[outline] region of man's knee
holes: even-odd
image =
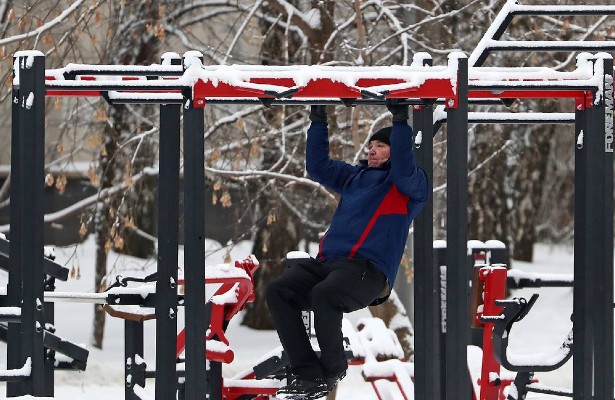
[[[332,287],[331,285],[323,284],[319,284],[314,287],[311,298],[313,307],[315,310],[322,307],[331,307],[338,308],[342,309],[343,307],[341,296],[339,288]]]
[[[278,279],[275,279],[268,284],[266,288],[266,295],[267,303],[270,304],[280,298],[280,288],[281,286]]]

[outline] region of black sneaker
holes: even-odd
[[[327,395],[328,393],[327,385],[323,379],[317,377],[314,381],[296,378],[289,384],[279,389],[275,395],[277,399],[290,400],[311,400],[318,399]]]
[[[327,389],[330,393],[337,385],[346,375],[346,370],[345,370],[341,372],[327,377],[325,377],[325,382],[327,386]]]

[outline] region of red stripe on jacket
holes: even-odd
[[[322,248],[324,243],[324,239],[326,238],[328,232],[326,232],[321,239],[319,243],[318,256],[321,261],[325,260],[324,259],[324,257],[322,253]]]
[[[360,247],[364,243],[376,222],[380,216],[397,214],[406,215],[408,212],[407,206],[409,199],[409,197],[400,192],[397,188],[395,184],[393,184],[388,192],[383,199],[378,208],[372,216],[357,242],[353,247],[349,255],[349,258],[353,258]]]

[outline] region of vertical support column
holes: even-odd
[[[442,363],[440,340],[439,332],[440,328],[440,295],[439,270],[433,268],[433,200],[431,195],[414,222],[414,267],[415,271],[414,288],[415,365],[415,398],[442,399],[441,367]],[[414,106],[413,115],[413,122],[415,135],[422,134],[422,141],[420,147],[416,151],[417,164],[424,169],[431,185],[433,181],[433,107],[430,105]]]
[[[43,332],[45,321],[44,308],[43,233],[44,224],[43,217],[44,177],[45,107],[45,56],[37,51],[29,51],[18,54],[19,74],[19,145],[16,162],[12,163],[12,171],[19,175],[19,192],[11,190],[11,204],[19,204],[19,215],[17,220],[10,223],[20,225],[15,235],[11,234],[11,256],[18,254],[19,264],[11,267],[12,271],[20,271],[22,275],[22,348],[21,366],[29,359],[32,363],[31,378],[23,383],[24,393],[42,397],[45,393],[45,378]]]
[[[594,259],[592,279],[587,281],[586,289],[593,294],[591,306],[595,313],[593,320],[594,332],[594,399],[610,399],[614,397],[614,390],[613,361],[614,353],[613,278],[613,146],[613,60],[611,55],[606,53],[598,53],[596,61],[597,70],[603,69],[603,91],[601,104],[595,107],[595,117],[593,121],[595,125],[592,130],[597,139],[596,146],[590,149],[592,155],[596,156],[596,164],[592,171],[595,175],[595,194],[591,187],[588,196],[590,208],[595,209],[595,214],[590,219],[591,229],[597,233],[598,242],[589,242],[596,244]]]
[[[501,241],[492,239],[485,242],[485,249],[488,255],[488,259],[487,260],[489,265],[502,264],[509,265],[509,257],[508,250],[505,244]]]
[[[20,221],[21,217],[21,203],[16,200],[10,204],[10,218],[11,224],[9,250],[10,254],[8,283],[7,287],[8,305],[16,307],[21,307],[21,288],[22,284],[21,261],[17,238],[21,236],[20,232],[22,228]],[[14,86],[12,93],[11,159],[11,192],[15,194],[14,200],[21,192],[21,182],[22,178],[20,173],[21,161],[19,157],[20,143],[20,131],[19,126],[20,114],[19,89]],[[7,346],[7,369],[16,369],[22,367],[22,323],[8,323]],[[7,382],[6,391],[7,397],[16,397],[24,394],[22,382]],[[17,57],[14,57],[14,65],[18,65]],[[14,71],[15,75],[19,71]]]
[[[446,381],[446,346],[447,324],[447,281],[446,240],[433,240],[433,267],[438,277],[438,289],[439,293],[438,300],[438,305],[439,309],[437,317],[438,321],[438,338],[440,351],[439,372],[439,380],[441,395],[442,398],[446,398],[446,394],[444,382]]]
[[[206,391],[205,335],[209,321],[205,321],[204,315],[205,299],[205,248],[204,225],[205,216],[204,209],[205,176],[204,171],[204,117],[203,108],[196,108],[192,100],[187,100],[184,109],[184,198],[185,243],[184,264],[185,286],[186,364],[185,391],[187,400],[205,399]],[[188,55],[184,60],[184,65],[188,66]],[[190,59],[190,63],[194,63],[196,59]]]
[[[144,366],[139,362],[144,358],[143,322],[137,321],[125,320],[124,339],[125,347],[124,351],[125,355],[125,400],[138,400],[141,398],[134,393],[134,385],[145,386]],[[169,346],[166,347],[175,347]]]
[[[55,370],[56,352],[50,348],[46,348],[45,351],[45,397],[54,397]],[[45,323],[48,324],[54,325],[55,321],[55,303],[47,302],[44,309],[45,319]],[[44,290],[47,291],[55,291],[55,279],[50,277],[46,279]]]
[[[222,373],[222,363],[214,361],[209,361],[209,364],[207,374],[207,382],[209,399],[222,400],[222,384],[223,380]],[[208,303],[205,308],[204,321],[210,321],[212,312],[212,304]]]
[[[468,322],[470,290],[469,285],[470,276],[467,263],[467,251],[468,221],[467,213],[468,191],[467,177],[468,171],[468,140],[467,136],[468,122],[468,61],[464,54],[453,53],[448,57],[455,58],[458,64],[457,99],[449,99],[447,123],[448,130],[447,141],[447,295],[447,323],[446,350],[446,380],[445,387],[447,400],[457,400],[471,395],[469,375],[467,369]]]
[[[177,329],[177,291],[179,224],[180,137],[181,133],[180,119],[181,115],[181,105],[171,104],[161,104],[160,109],[160,137],[159,160],[158,207],[158,249],[157,264],[158,278],[156,284],[156,371],[155,394],[157,399],[167,399],[174,398],[177,384],[176,359],[176,351],[175,346],[168,346],[176,341]],[[174,65],[181,65],[181,58],[176,54],[166,54],[170,57],[163,57],[162,62]]]
[[[587,273],[586,269],[588,253],[586,243],[587,230],[586,209],[587,197],[586,181],[589,173],[587,148],[589,136],[588,125],[591,110],[582,108],[584,104],[577,104],[575,112],[575,140],[577,147],[575,151],[574,216],[574,275],[573,298],[573,335],[575,339],[573,349],[573,400],[586,400],[586,393],[591,393],[593,367],[592,362],[591,323],[591,310],[586,308],[588,294],[586,290]],[[583,135],[582,143],[579,142],[580,135]]]
[[[158,256],[157,262],[158,278],[156,284],[156,376],[155,391],[157,399],[167,399],[174,398],[177,384],[176,361],[176,348],[168,344],[176,342],[177,328],[177,273],[179,229],[179,207],[180,123],[181,105],[160,105],[160,133],[158,203]]]

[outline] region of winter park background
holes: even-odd
[[[201,51],[204,65],[316,65],[350,67],[410,65],[416,53],[430,53],[434,66],[446,66],[448,54],[459,49],[471,56],[484,47],[484,35],[503,21],[500,11],[505,7],[611,5],[609,0],[470,0],[338,1],[278,0],[198,1],[174,0],[123,1],[115,0],[0,0],[0,231],[7,233],[10,186],[11,89],[14,53],[33,48],[46,54],[46,68],[61,68],[71,63],[119,65],[153,65],[166,52]],[[72,269],[74,276],[67,282],[57,282],[57,291],[94,292],[118,274],[144,276],[155,269],[156,220],[155,214],[159,135],[159,108],[151,105],[109,106],[103,99],[50,98],[46,105],[46,240],[56,245],[57,261]],[[309,107],[212,104],[205,106],[206,130],[207,217],[205,225],[208,249],[207,266],[223,262],[228,252],[217,243],[230,243],[232,259],[241,259],[253,252],[262,263],[263,281],[283,271],[280,261],[289,250],[305,250],[303,243],[314,243],[327,226],[336,203],[335,197],[306,178],[304,156]],[[468,134],[469,239],[499,239],[511,248],[514,268],[541,273],[572,273],[574,226],[574,130],[571,125],[541,124],[471,124]],[[90,356],[86,372],[57,372],[56,399],[123,399],[123,321],[107,316],[104,329],[95,330],[93,304],[57,303],[56,324],[58,335],[89,347]],[[529,315],[512,330],[511,351],[536,357],[558,347],[571,327],[572,288],[516,290],[513,295],[528,298],[533,291],[542,294]],[[601,15],[561,16],[515,17],[502,38],[507,41],[615,41],[615,18]],[[329,108],[332,155],[351,162],[363,157],[362,146],[369,135],[391,121],[383,105],[339,106]],[[225,377],[233,376],[279,344],[260,301],[232,321],[228,334],[236,354],[235,361],[224,369]],[[531,43],[513,52],[493,52],[482,65],[490,67],[543,67],[569,72],[575,69],[577,52],[532,51]],[[447,125],[443,125],[434,137],[434,238],[445,238]],[[564,118],[571,109],[570,100],[522,100],[507,104],[471,105],[473,117],[542,112]],[[338,399],[376,399],[373,390],[362,378],[357,365],[339,387]],[[571,361],[556,372],[538,374],[541,383],[570,389],[572,378]],[[148,322],[145,359],[153,365],[154,322]],[[401,267],[410,282],[412,277],[411,248]],[[349,315],[353,323],[370,314],[365,311]],[[6,347],[0,343],[0,370],[4,364]],[[401,399],[391,385],[389,400]],[[6,282],[6,275],[0,274],[0,286]],[[542,399],[557,397],[530,395]]]
[[[93,306],[89,304],[65,303],[56,303],[56,322],[57,334],[70,341],[88,346],[90,353],[86,372],[56,371],[56,399],[74,399],[105,400],[123,398],[124,389],[123,348],[123,320],[109,317],[105,330],[104,350],[100,351],[87,345],[92,334],[91,323]],[[540,292],[540,298],[526,318],[515,326],[511,332],[510,347],[511,354],[527,354],[540,359],[539,354],[555,351],[571,328],[570,315],[572,311],[572,288],[545,288],[515,290],[513,296],[530,298],[531,293]],[[247,368],[264,355],[280,345],[275,331],[254,330],[240,325],[240,318],[235,317],[228,330],[228,337],[235,354],[235,360],[223,368],[224,377],[229,378]],[[55,248],[56,261],[67,266],[79,265],[82,278],[57,283],[57,291],[92,292],[93,237],[77,247]],[[566,274],[572,272],[573,254],[568,246],[537,245],[535,263],[514,262],[514,267],[529,272]],[[350,366],[350,374],[340,383],[337,399],[351,399],[372,400],[377,398],[370,384],[363,380],[360,366]],[[108,266],[141,276],[154,270],[152,262],[111,253]],[[572,360],[557,371],[536,374],[542,384],[570,389],[572,382]],[[145,359],[148,365],[155,365],[155,321],[148,321],[145,325]],[[224,262],[226,253],[215,241],[207,241],[207,266]],[[235,246],[231,252],[232,260],[241,259],[250,254],[252,243],[246,241]],[[384,385],[390,390],[388,399],[395,400],[403,399],[393,383]],[[346,315],[354,324],[361,318],[370,316],[366,310]],[[552,399],[559,398],[554,396],[530,394],[530,399]],[[149,380],[145,389],[153,393],[153,381]],[[0,357],[5,358],[6,346],[0,346]],[[5,395],[3,384],[0,388],[0,399]],[[180,266],[183,257],[180,252]]]

